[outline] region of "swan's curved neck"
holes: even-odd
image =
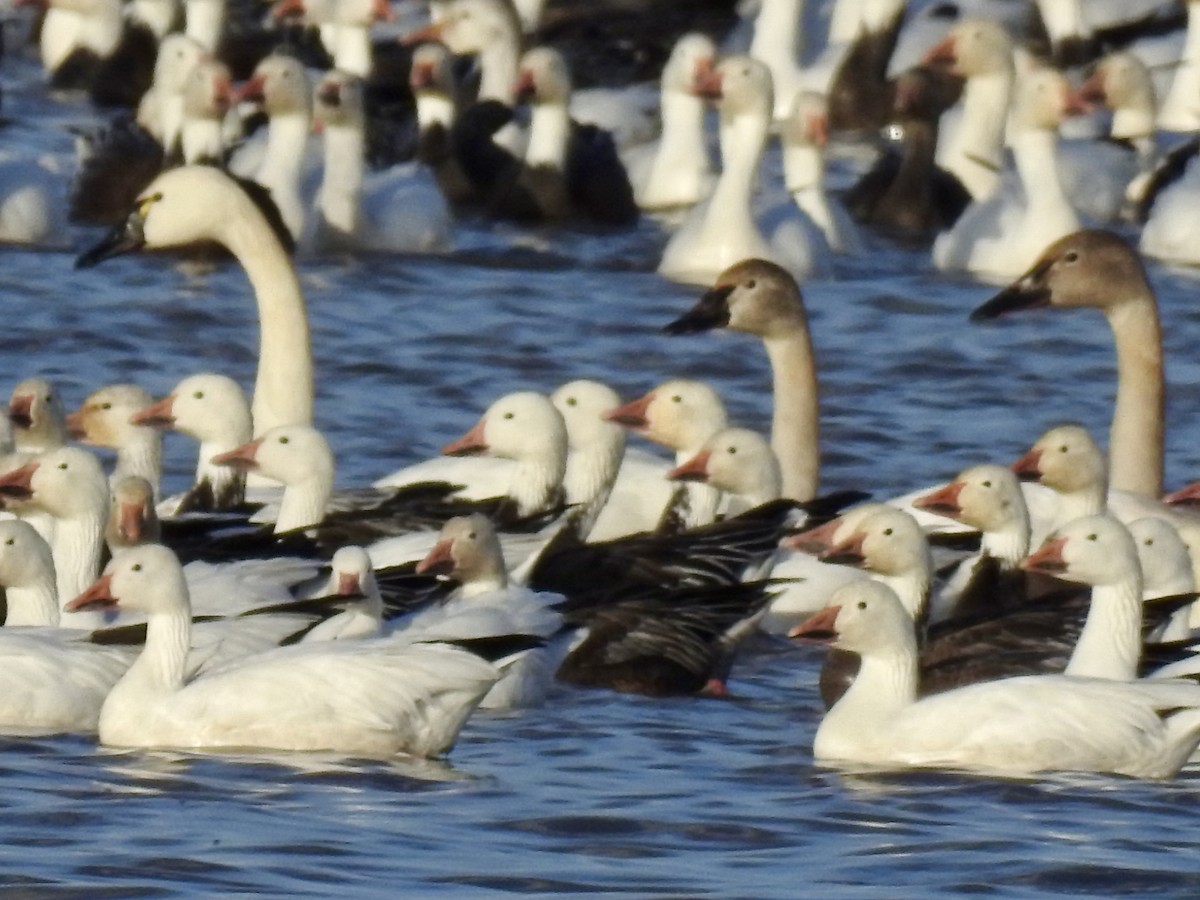
[[[817,493],[819,481],[820,456],[818,383],[809,332],[805,323],[798,322],[784,334],[764,338],[764,345],[770,361],[773,377],[774,405],[771,444],[778,458],[783,478],[783,496],[800,501],[811,500]]]
[[[1164,403],[1165,390],[1160,325],[1157,308],[1152,296],[1146,294],[1106,308],[1106,313],[1116,344],[1118,376],[1117,396],[1110,436],[1110,483],[1112,488],[1157,498],[1161,496],[1163,479]]]
[[[346,235],[354,235],[358,231],[362,195],[365,139],[361,127],[349,126],[326,127],[324,135],[325,149],[324,173],[317,203],[325,223],[332,228]]]
[[[55,574],[53,570],[45,570],[32,583],[19,586],[9,586],[5,588],[7,600],[7,614],[4,622],[4,626],[48,626],[52,627],[60,625],[60,612],[55,585]]]
[[[1067,675],[1129,681],[1137,678],[1141,650],[1142,594],[1140,573],[1134,571],[1127,580],[1119,584],[1094,587],[1087,619],[1065,671]]]
[[[323,474],[298,483],[286,485],[274,529],[276,534],[319,524],[324,517],[332,490],[332,479]]]
[[[560,171],[564,170],[571,125],[569,113],[565,103],[538,103],[533,106],[530,122],[529,139],[525,157],[526,164],[531,167],[548,166]]]
[[[309,326],[305,302],[294,267],[282,245],[249,199],[243,198],[241,207],[232,211],[219,238],[243,266],[254,290],[260,319],[260,342],[259,363],[252,406],[254,428],[256,435],[284,424],[312,424],[313,376]]]
[[[969,78],[964,87],[961,118],[957,128],[950,136],[945,152],[937,155],[943,167],[955,174],[976,200],[989,196],[998,183],[1005,128],[1005,112],[1008,108],[1013,78],[1012,67],[1007,67],[999,71]]]

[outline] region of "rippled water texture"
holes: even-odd
[[[1072,777],[1004,781],[945,774],[841,774],[813,766],[810,748],[818,713],[813,649],[755,649],[734,671],[732,700],[656,700],[565,690],[542,711],[472,718],[447,764],[342,760],[304,756],[228,757],[106,751],[81,738],[0,741],[0,884],[13,896],[95,897],[234,894],[468,896],[596,894],[720,898],[863,897],[974,893],[998,896],[1200,894],[1194,825],[1200,780],[1193,771],[1168,784]],[[665,283],[650,273],[665,238],[650,225],[617,240],[533,235],[519,254],[505,252],[514,234],[475,229],[463,234],[470,253],[453,259],[332,259],[303,262],[301,275],[313,318],[319,389],[316,415],[338,452],[341,484],[356,484],[429,454],[467,429],[492,399],[513,389],[550,390],[571,377],[602,377],[630,398],[680,373],[709,379],[724,393],[737,422],[766,430],[770,413],[769,371],[760,346],[742,335],[664,338],[658,328],[691,304],[698,291]],[[867,259],[839,263],[836,279],[805,286],[824,387],[825,488],[865,487],[880,496],[948,478],[968,463],[1011,460],[1050,424],[1072,418],[1105,437],[1114,391],[1111,337],[1098,313],[1036,314],[988,326],[969,326],[966,316],[991,290],[931,273],[925,255],[878,244]],[[186,275],[170,257],[125,258],[91,271],[73,272],[71,254],[0,251],[0,353],[6,385],[35,373],[57,381],[72,406],[101,383],[132,380],[159,394],[199,367],[222,370],[251,384],[257,338],[250,291],[236,266]],[[1170,383],[1167,481],[1173,485],[1200,476],[1196,335],[1200,333],[1195,281],[1155,268],[1151,276],[1161,292]],[[183,486],[195,445],[168,440],[170,487]]]

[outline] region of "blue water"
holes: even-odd
[[[820,710],[814,682],[821,655],[810,648],[755,648],[734,669],[732,700],[658,700],[564,689],[542,710],[472,718],[447,762],[361,761],[304,755],[221,756],[109,751],[82,737],[0,740],[0,884],[13,896],[86,898],[234,894],[329,896],[562,896],[764,898],[982,894],[999,897],[1196,895],[1200,888],[1193,824],[1200,779],[1194,770],[1165,785],[1089,776],[994,780],[950,774],[841,773],[814,766],[809,748]],[[464,253],[448,258],[306,260],[300,268],[313,322],[318,379],[317,418],[339,454],[339,482],[352,486],[430,454],[467,429],[494,398],[513,389],[546,390],[577,376],[606,379],[629,399],[672,375],[703,377],[721,389],[737,422],[766,430],[770,415],[769,372],[758,342],[736,334],[667,339],[658,328],[692,304],[699,291],[663,282],[651,272],[665,236],[648,223],[636,233],[606,240],[464,227]],[[1013,460],[1051,423],[1077,419],[1105,438],[1114,390],[1111,338],[1098,313],[1043,313],[984,327],[967,324],[967,313],[993,289],[931,272],[925,254],[876,243],[866,259],[839,261],[835,278],[805,285],[823,381],[824,487],[866,487],[880,496],[947,479],[969,463]],[[197,368],[218,369],[252,384],[257,340],[253,302],[240,270],[227,264],[205,272],[183,271],[171,257],[126,258],[76,273],[72,253],[0,250],[0,359],[5,385],[35,373],[53,379],[73,406],[99,384],[133,380],[159,395]],[[1152,266],[1162,305],[1169,376],[1168,483],[1200,476],[1196,281]],[[4,133],[5,148],[65,151],[66,135],[47,127]],[[168,439],[168,488],[183,487],[193,463],[194,444]],[[32,111],[40,94],[28,87],[5,100],[9,109]],[[82,110],[69,104],[47,107],[44,121],[69,121]],[[72,237],[80,250],[94,233]]]

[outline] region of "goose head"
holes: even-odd
[[[779,265],[761,259],[751,259],[734,264],[719,275],[714,285],[689,312],[665,326],[664,331],[671,335],[684,335],[720,328],[758,335],[766,339],[788,335],[798,328],[807,328],[805,308],[799,287],[794,277]]]
[[[899,509],[884,506],[862,520],[850,535],[820,554],[823,561],[861,567],[884,576],[906,576],[930,565],[928,543],[920,527],[912,516]]]
[[[562,54],[550,47],[538,47],[528,51],[521,57],[514,93],[518,101],[524,103],[565,106],[570,100],[572,85],[569,69]]]
[[[0,586],[7,588],[21,588],[34,586],[47,582],[54,584],[54,566],[51,548],[32,526],[18,519],[0,520]]]
[[[926,53],[922,60],[923,66],[948,68],[953,74],[966,78],[994,74],[1013,70],[1013,41],[1005,28],[997,22],[983,19],[971,19],[959,23],[951,29],[945,38]]]
[[[138,425],[174,429],[201,442],[244,443],[249,440],[252,430],[250,407],[240,386],[232,379],[216,373],[203,373],[187,377],[179,382],[171,393],[155,403],[146,405],[130,416],[130,420]]]
[[[80,407],[65,418],[70,435],[75,439],[96,446],[119,449],[129,446],[144,436],[146,426],[131,421],[131,417],[150,404],[152,398],[143,388],[132,384],[118,384],[101,388],[88,396]]]
[[[452,55],[445,45],[437,40],[419,44],[413,51],[409,80],[410,87],[414,94],[419,95],[423,93],[434,94],[451,99],[456,94]]]
[[[355,76],[334,70],[326,74],[317,85],[314,97],[314,119],[325,128],[361,128],[364,121],[363,90],[362,81]]]
[[[1066,117],[1087,113],[1087,108],[1077,97],[1065,75],[1056,70],[1048,68],[1038,68],[1018,78],[1009,121],[1009,132],[1032,131],[1056,132]]]
[[[30,378],[22,381],[13,388],[8,408],[8,419],[11,426],[16,449],[25,452],[39,452],[61,446],[66,438],[65,410],[58,394],[46,380],[39,378]]]
[[[917,499],[913,506],[961,521],[984,532],[993,532],[1005,529],[1028,515],[1018,478],[1011,469],[999,465],[984,464],[965,469],[953,482],[938,490]]]
[[[472,515],[455,517],[444,523],[436,544],[416,568],[418,574],[427,573],[445,577],[466,584],[470,583],[503,581],[506,576],[501,546],[494,527],[488,518],[476,512]]]
[[[565,466],[567,435],[563,418],[548,398],[535,392],[524,391],[506,395],[493,403],[474,427],[459,439],[446,445],[442,452],[447,455],[487,454],[520,461],[524,460],[537,461],[547,459],[561,460],[561,465]]]
[[[727,426],[727,416],[724,404],[719,395],[710,385],[700,381],[685,379],[672,379],[657,387],[639,399],[604,413],[604,418],[628,428],[648,439],[678,452],[696,451],[712,434]]]
[[[603,383],[584,379],[580,379],[564,384],[551,394],[550,400],[563,418],[568,438],[569,449],[573,451],[583,451],[600,446],[624,446],[625,430],[618,424],[606,418],[604,414],[620,405],[619,397],[614,389]]]
[[[1117,52],[1109,55],[1098,62],[1087,79],[1078,90],[1079,97],[1083,102],[1102,103],[1114,111],[1128,109],[1153,113],[1155,106],[1155,95],[1153,83],[1148,69],[1136,55],[1126,52]]]
[[[330,593],[338,596],[351,597],[360,596],[373,597],[379,593],[373,566],[368,553],[361,547],[352,545],[343,547],[336,551],[330,561],[331,573],[329,588]]]
[[[1067,235],[1051,244],[1025,275],[970,314],[972,321],[992,319],[1013,311],[1047,306],[1060,308],[1093,307],[1108,311],[1126,302],[1152,296],[1143,262],[1134,248],[1123,238],[1112,232],[1088,229]]]
[[[722,491],[742,497],[779,497],[782,490],[782,477],[778,461],[768,441],[759,433],[743,428],[726,428],[713,435],[693,457],[670,471],[667,477],[673,480],[704,482]]]
[[[224,64],[215,60],[203,58],[190,68],[184,82],[183,94],[184,113],[186,118],[196,120],[201,119],[222,120],[228,112],[233,102],[234,96],[230,72]]]
[[[830,596],[830,605],[791,630],[788,637],[811,643],[818,643],[861,654],[886,651],[900,647],[915,650],[916,641],[912,618],[906,612],[898,596],[890,587],[871,579],[857,579],[841,586]]]
[[[687,33],[677,40],[664,67],[661,79],[663,90],[675,93],[693,93],[693,85],[703,82],[713,68],[717,52],[716,46],[709,36],[699,33]]]
[[[793,100],[790,112],[782,127],[781,138],[785,146],[800,148],[823,148],[828,141],[828,112],[826,99],[821,95],[814,92],[802,91],[797,93]]]
[[[725,58],[712,69],[701,69],[693,79],[692,92],[714,103],[724,119],[744,116],[765,117],[769,120],[772,113],[774,100],[772,79],[770,69],[763,63],[749,56],[737,55]]]
[[[1128,581],[1133,573],[1139,573],[1140,569],[1136,547],[1128,529],[1118,521],[1105,515],[1094,515],[1075,519],[1049,536],[1038,550],[1031,554],[1021,563],[1021,567],[1029,571],[1051,575],[1062,580],[1094,586],[1104,586],[1120,584]]]
[[[114,556],[99,579],[78,596],[67,603],[63,610],[73,612],[86,609],[125,610],[154,614],[187,612],[190,608],[188,591],[182,568],[174,552],[160,544],[147,544],[125,550]]]
[[[1107,480],[1107,469],[1104,456],[1086,428],[1073,424],[1065,424],[1053,428],[1044,433],[1029,451],[1012,464],[1012,470],[1023,480],[1040,482],[1060,493],[1069,494],[1092,490],[1103,490]]]
[[[285,251],[292,247],[292,239],[267,190],[252,184],[238,181],[216,167],[203,165],[190,165],[167,170],[156,178],[142,191],[124,222],[116,227],[96,245],[78,257],[75,264],[78,269],[92,267],[109,258],[140,250],[186,246],[213,240],[224,241],[239,222],[245,222],[247,201],[256,208]]]
[[[0,476],[0,495],[6,502],[11,498],[20,503],[28,503],[58,518],[101,517],[108,508],[109,492],[107,480],[99,461],[90,452],[74,447],[62,447],[35,456],[23,465]]]
[[[492,45],[503,43],[519,47],[521,36],[521,26],[515,10],[508,0],[454,0],[447,5],[441,19],[427,27],[411,34],[406,38],[406,42],[415,43],[423,41],[440,40],[455,54],[462,55],[477,54]]]
[[[181,95],[193,68],[200,62],[209,59],[209,55],[203,46],[197,40],[182,33],[172,33],[163,38],[159,45],[154,71],[154,85],[165,95]]]
[[[875,513],[886,507],[881,503],[864,503],[823,524],[789,536],[780,541],[780,546],[787,549],[820,556],[848,539],[857,529],[859,524]]]
[[[121,479],[114,488],[111,507],[105,533],[106,542],[112,551],[145,543],[151,543],[160,541],[161,527],[155,507],[153,487],[147,480],[138,476],[128,476]]]
[[[1147,596],[1158,596],[1194,590],[1195,586],[1190,553],[1183,539],[1172,524],[1159,517],[1150,516],[1141,518],[1129,523],[1128,529],[1134,541],[1140,566],[1144,579],[1143,588]]]
[[[332,485],[335,471],[334,456],[327,442],[317,429],[303,425],[286,425],[271,429],[260,437],[230,451],[216,455],[210,460],[214,464],[255,472],[287,486],[299,485],[313,482]]]
[[[238,91],[238,100],[242,102],[260,102],[268,116],[275,117],[299,114],[307,115],[311,113],[312,91],[307,72],[301,62],[293,56],[276,53],[264,58],[255,69],[251,77]]]

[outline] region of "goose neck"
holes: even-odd
[[[975,199],[981,199],[990,194],[998,182],[1000,166],[1000,152],[1004,142],[1005,113],[1008,108],[1012,86],[1013,73],[1011,65],[998,71],[974,76],[966,80],[963,93],[961,121],[951,136],[945,152],[938,154],[940,163],[955,174]]]
[[[56,573],[56,589],[59,597],[72,598],[83,592],[97,578],[103,545],[106,510],[101,510],[97,516],[88,514],[69,518],[58,518],[55,523],[52,545],[52,552]]]
[[[480,83],[478,94],[479,100],[495,100],[511,106],[515,98],[513,87],[516,82],[519,68],[519,51],[516,36],[494,41],[479,51]]]
[[[358,231],[363,185],[364,155],[364,136],[361,127],[326,127],[324,135],[325,164],[318,202],[323,219],[328,225],[346,235],[353,235]]]
[[[1116,585],[1094,586],[1087,618],[1064,674],[1127,681],[1136,679],[1141,650],[1142,594],[1140,573],[1133,571],[1127,580]]]
[[[190,642],[191,620],[190,605],[185,602],[181,608],[148,615],[146,641],[143,650],[116,689],[127,690],[135,686],[141,690],[151,694],[173,693],[183,687]]]
[[[800,501],[812,500],[818,490],[820,465],[819,398],[818,384],[810,337],[806,323],[799,321],[781,334],[764,337],[764,344],[772,370],[774,399],[771,445],[779,461],[783,478],[783,496]]]
[[[1081,0],[1037,0],[1037,6],[1048,35],[1053,44],[1070,37],[1086,37],[1092,33],[1084,17]]]
[[[362,79],[369,78],[373,68],[373,54],[371,37],[368,29],[360,24],[344,24],[336,27],[336,48],[333,54],[335,69]]]
[[[162,433],[156,429],[146,428],[138,428],[131,439],[118,451],[116,465],[109,479],[111,485],[116,486],[123,478],[134,476],[144,478],[152,487],[157,497],[162,474]]]
[[[580,534],[586,536],[609,498],[624,456],[625,438],[623,431],[617,431],[613,440],[602,442],[601,446],[571,451],[568,455],[563,482],[566,503],[581,509],[579,525]]]
[[[181,138],[184,116],[184,101],[182,95],[177,93],[161,97],[159,101],[159,112],[164,153],[167,157],[171,157],[177,150],[177,145]]]
[[[561,452],[544,454],[540,456],[518,460],[514,469],[508,495],[517,505],[519,516],[530,516],[547,510],[556,505],[559,498],[566,467],[566,453],[564,447]]]
[[[924,622],[929,600],[931,579],[929,570],[914,569],[897,575],[885,575],[873,572],[871,576],[882,583],[888,585],[896,593],[905,609],[915,622],[919,624]]]
[[[477,600],[507,589],[508,584],[506,575],[502,565],[498,571],[487,574],[482,574],[462,584],[457,593],[457,599],[464,600]]]
[[[1010,139],[1017,171],[1023,185],[1029,213],[1036,218],[1045,212],[1056,211],[1065,207],[1070,210],[1070,204],[1058,173],[1058,135],[1056,131],[1041,128],[1020,130],[1013,134]]]
[[[760,162],[768,138],[769,115],[766,111],[754,109],[734,114],[723,114],[720,119],[721,174],[714,192],[714,204],[719,198],[739,198],[741,202],[748,203],[755,186]]]
[[[569,113],[565,103],[536,103],[532,111],[529,130],[529,142],[526,150],[525,161],[528,167],[547,166],[559,171],[564,169],[571,125]]]
[[[7,612],[3,626],[45,626],[54,627],[60,625],[60,612],[55,585],[55,575],[52,569],[40,574],[32,583],[19,586],[7,586],[5,590],[7,601]]]
[[[322,474],[285,487],[279,513],[274,528],[276,534],[317,525],[323,520],[332,490],[332,480]]]
[[[194,482],[198,485],[207,482],[211,487],[215,506],[219,509],[228,508],[239,504],[244,500],[246,477],[245,473],[231,467],[214,465],[209,461],[215,456],[229,452],[249,440],[251,435],[247,434],[244,438],[232,440],[210,441],[201,442]]]
[[[1118,375],[1117,395],[1110,435],[1110,481],[1112,488],[1157,498],[1161,496],[1163,476],[1164,402],[1165,389],[1162,354],[1161,328],[1156,304],[1147,287],[1146,293],[1106,308],[1106,314],[1115,340]]]
[[[998,561],[1005,571],[1014,571],[1020,562],[1029,552],[1031,529],[1028,516],[1015,518],[1003,527],[982,532],[981,548],[982,552]]]
[[[1104,482],[1100,481],[1083,487],[1074,491],[1057,492],[1057,502],[1055,520],[1055,528],[1060,527],[1078,518],[1105,513],[1107,506],[1107,490]]]
[[[223,0],[188,0],[185,4],[185,34],[198,42],[210,53],[216,53],[224,25],[225,7]]]
[[[285,183],[296,191],[303,162],[303,151],[310,129],[310,116],[305,112],[292,112],[286,114],[273,116],[269,124],[266,147],[263,161],[256,180],[270,188]]]
[[[888,722],[916,700],[919,674],[915,636],[908,636],[902,644],[890,651],[861,655],[859,671],[849,688],[822,720],[814,739],[814,756],[827,759],[859,759],[876,741],[885,741]]]
[[[453,100],[444,94],[427,91],[421,91],[415,97],[417,118],[419,130],[423,132],[436,125],[440,125],[448,129],[453,125],[455,118],[455,108]]]
[[[764,62],[774,71],[796,67],[799,56],[800,26],[803,14],[803,0],[763,0],[755,21],[754,32],[749,52],[751,56]]]
[[[1155,131],[1155,114],[1152,103],[1148,101],[1134,105],[1124,106],[1114,111],[1110,128],[1110,133],[1113,138],[1132,141],[1136,143],[1139,139],[1144,139],[1153,135]]]

